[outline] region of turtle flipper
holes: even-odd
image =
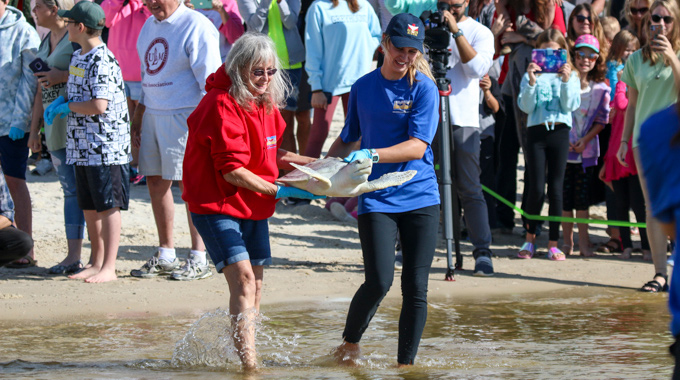
[[[375,180],[365,183],[361,188],[362,193],[370,192],[387,188],[388,187],[397,186],[402,184],[410,180],[416,175],[417,171],[415,170],[408,170],[410,171],[387,173]]]
[[[302,166],[297,164],[291,163],[291,166],[310,176],[312,178],[318,181],[317,184],[319,189],[327,189],[331,187],[331,183],[330,179],[322,175],[315,170],[308,167]]]

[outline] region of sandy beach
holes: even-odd
[[[157,236],[147,188],[143,186],[132,186],[129,210],[122,213],[122,233],[117,264],[118,280],[110,283],[92,284],[47,274],[47,269],[65,257],[66,247],[63,225],[63,197],[56,175],[52,172],[42,177],[28,174],[28,182],[33,204],[33,234],[38,267],[25,269],[0,268],[0,319],[5,321],[20,320],[52,322],[66,320],[80,320],[97,316],[138,317],[164,315],[197,314],[228,305],[228,288],[224,278],[216,273],[211,278],[190,282],[173,281],[166,278],[142,279],[130,277],[130,270],[140,267],[157,249]],[[296,302],[309,302],[327,299],[350,299],[363,280],[363,270],[360,246],[356,225],[339,221],[323,208],[323,201],[314,201],[311,205],[291,206],[279,204],[270,224],[273,265],[265,270],[263,305]],[[619,260],[608,254],[588,259],[572,254],[565,262],[553,262],[546,259],[547,232],[538,238],[538,254],[531,260],[516,259],[515,255],[523,241],[520,228],[515,228],[513,235],[494,234],[493,245],[495,276],[490,278],[473,277],[472,247],[466,240],[461,243],[464,260],[462,271],[457,271],[454,282],[445,282],[446,256],[444,241],[440,241],[430,276],[429,293],[431,297],[444,298],[478,297],[552,291],[574,287],[624,288],[634,292],[655,273],[651,262],[644,262],[637,253],[632,260]],[[176,205],[175,241],[178,257],[185,258],[189,251],[189,239],[186,215],[178,188],[173,187]],[[604,226],[592,226],[590,239],[596,243],[607,241]],[[338,109],[327,145],[331,143],[341,128],[342,113]],[[397,278],[388,297],[400,297],[399,282]],[[89,256],[89,242],[85,241],[82,260],[86,263]],[[590,212],[604,217],[604,207],[594,207]]]

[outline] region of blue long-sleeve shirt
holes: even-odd
[[[579,108],[581,99],[580,92],[580,82],[577,74],[572,72],[569,81],[565,83],[558,74],[538,74],[536,82],[533,86],[529,85],[529,77],[525,72],[520,85],[520,92],[518,98],[518,105],[521,110],[528,114],[528,127],[543,125],[547,128],[551,128],[556,124],[562,123],[572,127],[572,112]]]
[[[358,0],[360,8],[355,14],[351,12],[345,0],[340,0],[338,6],[333,7],[331,0],[317,0],[310,7],[305,18],[306,22],[305,36],[306,56],[305,68],[309,77],[308,81],[313,91],[320,90],[337,95],[348,93],[355,81],[370,71],[373,55],[380,42],[381,32],[380,24],[374,10],[366,0]]]

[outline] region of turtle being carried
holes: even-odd
[[[339,158],[323,158],[303,166],[290,164],[297,169],[276,180],[278,182],[307,191],[316,195],[323,195],[331,197],[354,197],[364,193],[400,185],[412,179],[418,171],[413,170],[398,172],[388,173],[375,180],[367,182],[372,170],[372,161],[368,159],[361,159],[348,163]]]

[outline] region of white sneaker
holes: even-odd
[[[185,265],[178,269],[174,270],[171,274],[170,278],[181,281],[188,281],[207,278],[212,276],[212,272],[209,265],[206,259],[205,263],[196,261],[194,255],[190,254],[186,261]]]

